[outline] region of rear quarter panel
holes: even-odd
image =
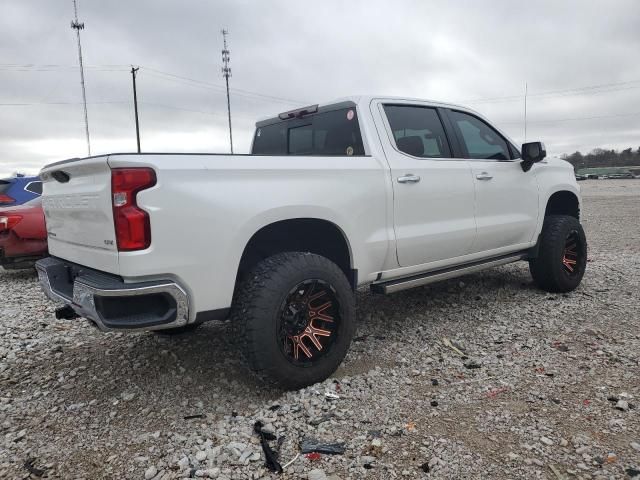
[[[350,244],[353,267],[359,269],[360,279],[366,281],[371,273],[381,269],[392,234],[392,228],[387,223],[388,172],[375,157],[295,157],[227,155],[147,155],[113,155],[109,157],[109,167],[150,166],[157,171],[157,185],[138,194],[138,205],[148,211],[151,217],[152,244],[149,249],[138,252],[123,252],[119,254],[120,274],[126,279],[138,281],[142,278],[172,277],[188,290],[193,302],[191,313],[230,307],[239,261],[246,245],[255,232],[270,223],[293,218],[316,218],[332,222],[343,231]]]

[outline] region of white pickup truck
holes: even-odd
[[[571,165],[557,158],[545,159],[544,144],[535,141],[516,148],[511,140],[479,114],[464,107],[414,99],[362,96],[287,112],[257,123],[251,155],[204,154],[123,153],[60,161],[41,170],[50,256],[36,264],[41,285],[49,297],[67,304],[56,312],[62,318],[86,317],[102,330],[161,330],[167,333],[187,331],[210,319],[230,319],[234,336],[253,369],[287,388],[297,388],[325,379],[336,369],[346,354],[355,329],[355,288],[367,285],[375,293],[389,293],[515,261],[528,260],[535,284],[548,291],[563,292],[577,288],[586,268],[587,244],[580,222],[580,194]]]

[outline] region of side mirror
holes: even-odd
[[[542,160],[546,157],[546,149],[544,143],[540,142],[530,142],[522,145],[521,151],[523,160],[521,166],[524,172],[529,171],[534,163],[540,162]]]

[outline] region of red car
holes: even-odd
[[[6,269],[32,268],[34,261],[47,255],[47,235],[44,216],[40,198],[39,197],[19,206],[0,208],[0,265]]]

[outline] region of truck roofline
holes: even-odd
[[[357,106],[369,104],[372,100],[393,101],[401,101],[418,102],[443,108],[453,108],[473,112],[477,114],[480,113],[463,105],[440,101],[422,98],[384,95],[369,95],[358,95],[341,97],[327,101],[318,102],[319,110],[331,110],[338,105],[350,103]],[[278,121],[283,121],[276,115],[262,116],[256,121],[256,126],[261,126]],[[298,108],[302,109],[314,102],[303,105],[301,104]]]

